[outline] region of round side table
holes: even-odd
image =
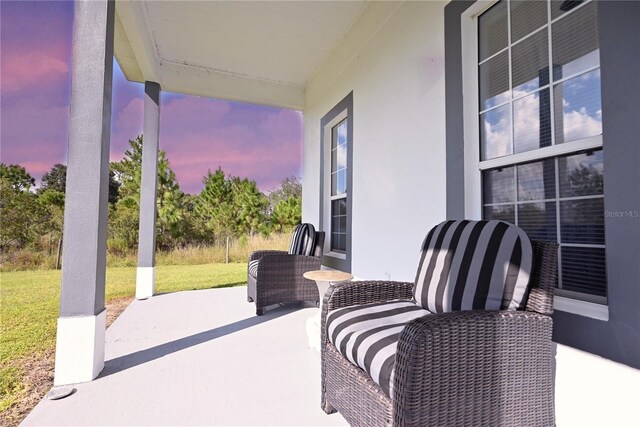
[[[353,278],[351,274],[336,270],[315,270],[306,272],[303,275],[304,278],[315,281],[319,294],[319,308],[315,316],[308,319],[306,325],[308,340],[308,347],[320,351],[320,340],[321,336],[320,332],[321,322],[321,315],[324,302],[323,301],[325,294],[332,283],[347,281]]]

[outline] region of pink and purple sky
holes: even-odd
[[[21,164],[37,180],[56,163],[66,163],[69,119],[71,42],[73,19],[73,1],[9,1],[1,0],[0,5],[1,34],[0,63],[0,160],[6,164]],[[202,189],[202,178],[209,169],[213,171],[220,165],[227,174],[254,179],[263,192],[273,189],[287,176],[302,176],[302,113],[294,111],[163,92],[161,102],[160,147],[165,151],[183,191],[196,194]],[[111,145],[111,161],[121,160],[130,140],[142,133],[143,113],[143,84],[127,82],[114,57]]]

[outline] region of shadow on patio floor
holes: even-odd
[[[267,322],[289,314],[301,308],[305,308],[304,304],[296,304],[294,305],[287,305],[275,308],[268,311],[263,315],[250,317],[236,322],[162,344],[146,349],[105,361],[105,366],[101,373],[97,379],[104,378],[111,375],[185,349]]]

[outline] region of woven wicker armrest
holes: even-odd
[[[348,306],[382,302],[397,299],[413,299],[412,295],[413,283],[407,282],[381,281],[355,281],[353,282],[345,282],[333,284],[327,293],[324,300],[324,309],[329,311]]]
[[[409,323],[401,334],[396,355],[395,376],[393,385],[394,417],[398,425],[413,426],[501,425],[500,419],[521,420],[520,425],[554,425],[552,370],[553,354],[551,337],[552,331],[552,318],[538,313],[523,311],[464,311],[429,315]]]
[[[259,250],[252,252],[249,256],[249,257],[248,261],[252,261],[257,259],[261,259],[263,256],[268,255],[283,255],[288,253],[286,251],[266,250]]]

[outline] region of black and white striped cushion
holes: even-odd
[[[289,250],[288,254],[299,255],[304,255],[308,256],[313,255],[315,247],[315,229],[313,225],[308,223],[304,223],[299,225],[295,228]]]
[[[404,300],[397,300],[389,302],[347,307],[331,311],[327,314],[327,326],[328,338],[347,359],[367,372],[375,383],[380,385],[384,392],[391,397],[395,362],[395,354],[400,333],[406,324],[415,319],[430,314],[413,302]]]
[[[257,274],[259,262],[260,260],[259,259],[255,260],[249,261],[248,270],[249,270],[249,274],[253,277],[257,277]]]
[[[521,307],[528,287],[532,264],[532,247],[530,239],[522,229],[503,221],[476,221],[460,220],[443,222],[432,229],[425,239],[414,286],[414,296],[418,304],[430,312],[438,313],[462,310],[480,309],[491,310],[508,309],[515,310]]]

